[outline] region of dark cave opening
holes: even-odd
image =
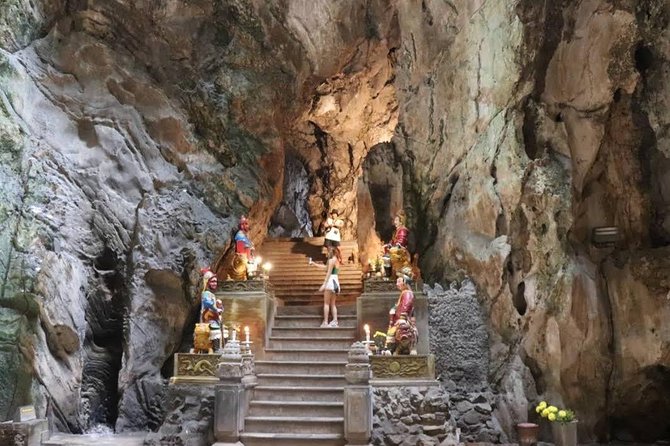
[[[370,192],[375,212],[375,226],[379,235],[382,240],[390,240],[394,232],[394,228],[391,220],[387,216],[391,214],[392,210],[390,209],[391,195],[391,191],[389,186],[384,184],[374,184],[369,184]]]
[[[375,229],[381,240],[386,241],[390,240],[395,230],[393,220],[396,213],[403,208],[402,188],[403,190],[401,168],[396,159],[393,143],[380,143],[371,148],[363,164],[363,177],[369,191],[374,217]]]
[[[88,306],[86,310],[86,319],[89,326],[84,341],[85,358],[83,367],[82,390],[82,403],[85,413],[84,429],[90,429],[97,425],[103,425],[114,428],[118,414],[118,377],[122,366],[123,344],[123,318],[125,311],[125,305],[123,297],[125,286],[123,269],[115,252],[107,246],[94,261],[94,270],[97,283],[88,296]]]
[[[610,420],[610,439],[617,441],[632,441],[664,444],[670,441],[670,420],[667,415],[670,410],[670,367],[656,364],[642,369],[638,375],[634,377],[632,382],[626,382],[627,391],[620,395],[613,414]]]
[[[537,107],[537,105],[533,99],[528,97],[524,106],[524,115],[522,127],[522,131],[524,142],[523,146],[527,156],[532,160],[536,159],[542,155],[542,150],[537,139],[537,123],[539,119],[539,113]]]
[[[515,308],[519,315],[524,316],[527,310],[527,302],[525,296],[525,284],[522,280],[522,282],[518,284],[516,292],[514,294],[514,299],[513,303]]]
[[[271,218],[268,233],[269,237],[311,237],[314,233],[308,205],[311,183],[308,173],[302,160],[298,157],[290,153],[285,156],[284,169],[283,198]]]
[[[646,71],[650,69],[654,64],[654,55],[652,51],[649,47],[640,44],[635,50],[634,57],[636,69],[641,73]]]

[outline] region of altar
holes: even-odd
[[[363,328],[367,323],[372,334],[378,331],[386,332],[389,324],[389,311],[398,300],[399,292],[394,281],[379,279],[365,279],[364,284],[364,292],[357,299],[357,334],[359,339],[363,339],[365,335]],[[429,337],[429,322],[428,304],[426,296],[421,292],[414,290],[414,315],[418,332],[418,339],[416,347],[418,355],[426,355],[430,354]]]

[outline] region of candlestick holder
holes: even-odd
[[[362,341],[362,342],[364,345],[368,354],[369,355],[373,355],[373,346],[376,351],[376,346],[374,342],[375,341]]]

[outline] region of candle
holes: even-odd
[[[250,331],[249,326],[245,326],[244,329],[246,341],[248,344],[250,341]]]
[[[234,341],[236,340],[236,331],[238,331],[234,328],[236,327],[232,327],[232,336],[231,340]]]
[[[370,329],[368,324],[366,324],[364,325],[364,329],[366,336],[366,343],[369,343],[370,341]]]

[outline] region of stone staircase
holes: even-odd
[[[284,239],[271,239],[265,242],[258,250],[258,255],[262,256],[264,262],[269,261],[273,266],[270,272],[270,281],[274,288],[275,297],[279,299],[286,305],[312,305],[323,304],[323,293],[318,291],[323,282],[326,271],[308,264],[309,256],[316,262],[325,262],[326,258],[323,246],[324,237]],[[358,260],[357,245],[356,241],[343,241],[340,247],[344,263],[339,274],[341,292],[337,299],[338,304],[353,303],[362,291],[362,273]]]
[[[263,359],[255,361],[258,380],[245,422],[245,431],[240,437],[245,446],[277,445],[286,446],[338,446],[344,444],[343,429],[344,418],[343,393],[345,382],[344,374],[348,351],[355,338],[356,322],[355,305],[339,306],[339,328],[319,328],[322,319],[321,306],[286,306],[278,308],[268,345]]]

